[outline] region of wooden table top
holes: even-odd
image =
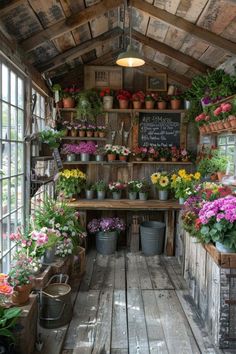
[[[91,200],[83,199],[79,199],[74,201],[66,203],[69,206],[86,210],[105,210],[109,209],[116,210],[177,210],[181,209],[181,205],[175,200],[162,201],[158,200],[146,200],[148,201],[136,200],[122,199],[118,200],[110,199],[99,200],[95,199]]]

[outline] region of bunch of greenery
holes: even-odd
[[[103,105],[97,92],[98,91],[92,90],[84,90],[79,92],[78,96],[77,111],[78,117],[84,120],[91,118],[89,119],[94,119],[103,112]]]
[[[21,309],[20,309],[16,307],[10,308],[6,308],[0,307],[0,337],[5,337],[11,341],[12,342],[14,341],[15,337],[12,331],[16,326],[17,321],[21,313]]]
[[[215,150],[212,154],[212,156],[210,159],[208,156],[200,160],[197,166],[197,170],[201,173],[202,177],[210,176],[210,175],[215,173],[218,172],[225,172],[227,167],[228,160],[226,156],[222,155],[219,150]]]
[[[107,184],[104,180],[100,180],[96,182],[95,185],[95,190],[98,191],[105,191],[107,188]]]
[[[60,144],[59,141],[65,134],[65,131],[58,131],[51,128],[49,128],[39,132],[39,137],[41,141],[42,142],[48,144],[50,148],[58,148]]]

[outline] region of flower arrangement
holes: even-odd
[[[31,284],[30,283],[33,278],[32,273],[32,268],[31,264],[32,258],[28,256],[24,253],[17,252],[15,256],[12,263],[10,272],[9,272],[8,276],[9,276],[8,280],[10,285],[14,287],[27,284]]]
[[[166,190],[170,189],[171,184],[171,180],[167,173],[165,172],[156,172],[151,175],[151,181],[154,186],[159,190]]]
[[[126,157],[130,155],[131,154],[131,150],[127,147],[123,146],[119,146],[118,150],[118,154],[122,156],[126,156]]]
[[[189,151],[187,149],[183,148],[182,147],[179,151],[179,157],[183,163],[184,162],[189,161],[190,157],[191,157]]]
[[[144,92],[140,90],[141,91],[138,91],[132,94],[132,101],[138,101],[143,103],[145,100],[145,94]]]
[[[79,151],[76,153],[82,153],[91,154],[95,154],[96,150],[96,145],[93,141],[83,142],[83,141],[79,143],[77,151]]]
[[[112,192],[118,192],[124,190],[126,188],[126,184],[122,182],[118,181],[116,182],[110,182],[108,185],[109,190]]]
[[[66,197],[70,197],[80,192],[86,180],[86,176],[81,170],[77,169],[73,169],[69,170],[70,169],[65,169],[57,175],[56,180],[56,188],[57,192],[63,192]]]
[[[157,158],[159,153],[158,152],[154,147],[149,147],[147,153],[148,158],[151,159],[155,159]]]
[[[147,180],[143,179],[139,181],[138,180],[137,186],[138,192],[143,193],[148,193],[150,190],[150,185]]]
[[[78,149],[78,144],[70,143],[72,144],[63,144],[61,151],[64,154],[79,154]]]
[[[179,150],[176,146],[172,146],[170,149],[171,156],[172,160],[174,160],[178,161],[180,155],[180,151]]]
[[[80,91],[79,87],[78,89],[74,84],[73,86],[64,88],[62,94],[63,97],[66,98],[70,97],[74,99],[76,99],[78,94]]]
[[[127,183],[128,191],[131,192],[139,192],[141,186],[140,185],[140,181],[138,180],[132,180]]]
[[[59,146],[59,142],[58,142],[64,135],[65,137],[65,131],[58,131],[51,128],[48,128],[40,132],[39,133],[39,138],[41,142],[48,144],[50,148],[58,148]]]
[[[125,224],[123,220],[117,217],[118,218],[108,218],[94,219],[89,222],[87,227],[90,233],[105,232],[117,231],[120,232],[125,230]]]
[[[185,169],[180,169],[182,170],[179,170],[177,175],[173,174],[171,177],[172,182],[171,183],[171,187],[174,189],[176,198],[182,198],[186,199],[189,195],[191,195],[194,189],[194,187],[199,181],[201,177],[201,175],[198,171],[194,174],[188,174]]]
[[[73,253],[74,247],[72,240],[69,238],[64,238],[64,239],[57,243],[56,250],[55,254],[58,256],[63,258],[69,256],[67,255],[71,255]]]
[[[108,154],[118,154],[120,149],[120,146],[118,145],[106,144],[104,148],[107,155]]]
[[[102,89],[100,92],[100,97],[103,98],[105,96],[112,96],[114,95],[114,91],[110,88],[109,87]]]
[[[160,160],[169,160],[171,157],[171,152],[170,148],[166,147],[159,147],[158,150],[158,154],[160,158]]]
[[[147,92],[149,93],[146,93],[145,97],[145,101],[157,101],[158,97],[158,96],[157,94],[152,92]]]
[[[204,203],[199,213],[199,217],[196,221],[197,228],[198,228],[206,243],[213,242],[219,242],[232,249],[236,251],[236,196],[228,196],[212,201]]]
[[[121,89],[117,92],[116,96],[118,100],[125,100],[129,101],[131,98],[131,94],[130,92],[126,90]]]
[[[141,147],[137,146],[133,148],[132,152],[133,156],[136,156],[134,157],[143,159],[146,157],[148,149],[147,147]]]

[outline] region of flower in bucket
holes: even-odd
[[[198,171],[194,174],[188,174],[185,169],[180,169],[182,170],[179,170],[177,175],[173,174],[171,178],[172,182],[171,183],[171,187],[174,189],[176,198],[186,198],[193,193],[194,186],[198,183],[201,177],[201,175]]]
[[[108,186],[109,190],[112,192],[118,192],[124,190],[126,188],[126,184],[122,182],[118,181],[116,182],[110,182]]]
[[[127,183],[128,191],[131,192],[139,192],[141,187],[140,182],[139,180],[132,180]]]
[[[78,150],[77,148],[78,153],[94,154],[96,151],[96,145],[93,141],[89,141],[87,142],[80,142],[79,146],[78,144]]]
[[[72,239],[68,238],[64,238],[64,239],[57,243],[56,250],[55,254],[58,256],[63,258],[69,256],[67,255],[71,255],[73,252],[74,247]]]
[[[138,192],[144,193],[148,193],[150,190],[150,185],[147,180],[143,179],[138,181],[136,182],[138,182],[136,186],[137,186]]]
[[[93,219],[88,223],[87,227],[89,232],[92,233],[96,233],[101,231],[103,232],[107,232],[116,231],[120,232],[125,230],[125,224],[123,220],[117,217],[114,218],[108,217],[109,218]]]
[[[63,144],[61,151],[61,153],[66,154],[79,154],[78,147],[80,146],[77,144],[73,143],[71,144]]]
[[[236,252],[236,196],[227,196],[213,201],[204,203],[199,213],[199,219],[197,220],[197,224],[201,234],[204,238],[205,242],[219,242],[223,244],[227,247],[233,248]]]
[[[152,184],[159,190],[166,190],[170,189],[171,182],[170,178],[166,172],[156,172],[152,174],[151,177]]]
[[[114,91],[110,88],[109,87],[102,89],[100,92],[100,97],[104,98],[102,97],[106,96],[112,96],[114,95]]]
[[[70,169],[66,169],[58,173],[56,180],[56,189],[58,192],[62,192],[66,197],[70,197],[80,192],[84,185],[86,180],[86,176],[81,170],[77,169],[73,169],[69,170]]]

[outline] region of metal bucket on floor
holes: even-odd
[[[140,229],[142,250],[144,254],[145,255],[149,256],[156,255],[160,255],[163,251],[164,242],[165,230],[165,223],[160,222],[156,221],[147,221],[142,223],[141,224]]]
[[[71,288],[66,282],[69,280],[67,275],[60,274],[52,277],[49,282],[46,286],[40,293],[40,309],[39,313],[40,325],[45,328],[57,328],[65,325],[71,320],[72,316],[71,292]],[[60,281],[65,280],[65,283],[62,282],[55,282],[56,279]]]

